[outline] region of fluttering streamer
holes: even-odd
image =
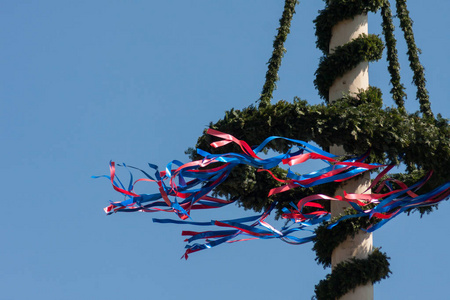
[[[373,232],[401,213],[411,209],[434,205],[450,197],[450,181],[427,193],[417,194],[419,190],[431,176],[431,171],[420,181],[409,187],[398,180],[390,178],[382,180],[393,166],[363,162],[369,154],[344,160],[340,157],[322,150],[303,141],[274,136],[268,138],[256,147],[250,147],[247,143],[232,136],[210,128],[207,133],[218,138],[211,146],[217,148],[235,142],[240,148],[242,153],[211,154],[200,149],[196,151],[205,158],[184,164],[176,160],[168,163],[164,171],[160,171],[156,165],[147,164],[154,173],[153,177],[147,171],[134,167],[110,162],[110,175],[95,176],[108,178],[115,190],[124,196],[124,201],[112,202],[104,210],[108,215],[119,212],[171,212],[176,214],[180,219],[152,219],[157,223],[165,223],[223,227],[223,230],[198,231],[183,231],[181,235],[189,237],[185,241],[189,243],[183,256],[186,260],[189,254],[222,244],[255,239],[278,239],[290,244],[302,244],[312,241],[315,236],[308,227],[330,220],[330,214],[320,203],[324,201],[345,201],[358,213],[343,216],[328,226],[333,227],[341,221],[349,218],[362,217],[378,218],[380,221],[363,230]],[[278,230],[265,221],[277,204],[275,200],[261,215],[244,218],[205,222],[195,222],[190,215],[193,210],[218,208],[231,204],[234,200],[219,199],[210,195],[217,186],[223,183],[236,165],[248,165],[256,168],[258,172],[269,172],[273,178],[284,185],[270,189],[268,197],[299,187],[307,188],[330,182],[342,182],[368,171],[376,169],[381,170],[365,193],[351,194],[344,192],[343,196],[330,196],[318,194],[305,197],[283,209],[282,218],[291,221]],[[277,139],[282,139],[295,146],[285,153],[267,158],[258,156],[270,142]],[[320,160],[326,163],[327,167],[310,173],[299,175],[293,172],[290,167],[304,163],[309,160]],[[135,192],[136,183],[149,182],[157,185],[158,192],[151,194],[139,194]],[[276,178],[269,170],[280,165],[289,165],[287,178]],[[129,183],[125,186],[116,174],[116,166],[125,168],[129,174]],[[134,181],[133,171],[139,173],[142,177]]]

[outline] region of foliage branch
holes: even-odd
[[[359,231],[379,222],[381,219],[364,217],[352,218],[341,221],[335,226],[331,228],[328,226],[339,220],[339,217],[335,217],[328,222],[322,224],[315,229],[315,237],[313,249],[316,254],[316,261],[324,267],[324,268],[331,267],[331,258],[333,250],[337,247],[349,237],[354,237]],[[348,215],[357,213],[354,209],[348,208],[343,215]]]
[[[420,51],[417,47],[415,43],[414,34],[412,28],[412,21],[409,16],[409,12],[405,0],[396,0],[396,5],[397,15],[400,21],[400,26],[404,33],[404,37],[406,41],[408,49],[407,54],[410,62],[410,66],[414,73],[413,77],[413,81],[417,88],[416,98],[419,100],[420,106],[420,110],[426,118],[432,118],[433,114],[431,110],[428,92],[425,85],[426,82],[424,74],[424,68],[421,64],[419,58]]]
[[[388,277],[390,273],[388,258],[386,254],[381,252],[379,249],[375,249],[366,259],[359,259],[353,258],[339,264],[333,269],[333,273],[327,275],[326,279],[321,280],[315,287],[316,300],[324,300],[337,299],[358,286],[364,285],[368,282],[373,284]]]
[[[328,101],[328,94],[329,90],[336,78],[340,77],[357,66],[362,62],[366,62],[378,60],[382,57],[382,53],[384,46],[380,38],[375,35],[367,35],[363,34],[351,42],[344,45],[334,48],[333,53],[323,56],[320,61],[319,66],[316,72],[316,78],[314,82],[320,96]]]
[[[260,99],[260,106],[264,106],[270,103],[270,101],[272,98],[273,92],[276,88],[276,82],[279,78],[278,75],[278,71],[280,67],[282,59],[286,50],[284,47],[284,42],[286,41],[287,37],[290,32],[290,27],[292,18],[295,13],[295,7],[299,2],[296,0],[286,0],[283,13],[280,22],[280,26],[278,29],[278,33],[273,43],[273,52],[271,57],[268,62],[268,69],[266,73],[266,80],[261,93]]]
[[[392,14],[389,1],[385,1],[381,8],[382,24],[382,28],[385,39],[386,46],[387,52],[387,60],[389,64],[388,69],[391,76],[391,81],[392,87],[391,91],[392,97],[396,104],[399,109],[400,110],[404,111],[404,98],[406,98],[405,87],[401,82],[400,73],[400,65],[398,61],[398,58],[396,46],[396,40],[394,34],[395,28],[392,19]]]

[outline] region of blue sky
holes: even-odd
[[[172,159],[187,161],[184,151],[192,145],[209,123],[222,117],[226,109],[247,107],[258,99],[284,1],[114,1],[9,1],[3,0],[0,12],[0,126],[2,164],[0,178],[3,193],[0,211],[0,299],[230,299],[309,299],[313,294],[314,286],[329,272],[315,263],[311,245],[291,246],[279,241],[252,241],[226,245],[192,255],[188,261],[180,260],[184,246],[181,226],[154,224],[150,219],[156,215],[140,213],[105,216],[103,210],[110,200],[121,200],[106,181],[89,177],[107,173],[109,159],[143,167],[148,161],[163,166]],[[375,298],[380,299],[443,299],[447,296],[450,262],[447,250],[450,244],[446,235],[450,205],[444,201],[437,212],[420,218],[418,214],[400,216],[375,233],[374,240],[391,258],[392,277],[375,286]],[[450,27],[448,1],[433,0],[427,1],[409,0],[417,43],[424,53],[420,57],[425,69],[433,110],[449,118],[448,91],[450,60],[448,54],[450,43],[446,29]],[[316,48],[312,21],[324,2],[307,0],[298,5],[287,44],[275,100],[299,97],[313,103],[321,103],[312,81],[321,54]],[[389,98],[389,79],[384,58],[370,66],[370,83],[383,89],[387,105],[393,105]],[[408,111],[418,110],[403,41],[398,31],[403,80],[408,89]],[[251,214],[235,207],[219,212],[197,212],[199,220],[207,220],[221,215],[229,217]],[[380,33],[380,15],[369,15],[370,32]]]

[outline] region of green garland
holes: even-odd
[[[308,142],[313,141],[326,150],[332,144],[344,144],[347,153],[361,154],[371,148],[370,160],[375,162],[392,163],[404,162],[408,167],[408,174],[402,175],[404,180],[409,178],[406,183],[417,181],[423,172],[410,173],[414,170],[434,170],[434,174],[423,190],[428,191],[446,182],[450,176],[450,169],[443,164],[439,158],[450,157],[450,134],[450,127],[445,119],[430,120],[419,118],[417,114],[405,114],[395,109],[381,109],[381,92],[374,87],[354,97],[347,97],[330,105],[309,105],[304,101],[297,98],[292,103],[281,101],[261,109],[250,107],[240,110],[227,111],[223,119],[209,126],[214,129],[232,134],[240,139],[247,141],[251,145],[257,145],[268,136],[283,136]],[[226,181],[215,190],[215,194],[231,199],[238,199],[239,204],[245,208],[260,211],[267,207],[272,201],[277,201],[279,209],[288,206],[291,201],[316,193],[333,194],[337,184],[320,186],[310,189],[296,189],[267,198],[270,188],[281,185],[265,172],[256,172],[255,168],[242,166],[234,170]],[[209,146],[215,139],[206,134],[199,138],[196,147],[212,153],[240,151],[230,145],[226,148],[217,150]],[[291,146],[287,143],[277,140],[270,143],[267,147],[278,152],[285,152]],[[280,168],[272,170],[278,178],[286,178],[286,171]],[[191,150],[191,159],[201,159],[195,152]]]
[[[340,219],[337,216],[330,221],[322,224],[315,229],[315,236],[313,249],[316,254],[316,261],[324,267],[324,268],[331,267],[331,258],[333,250],[337,247],[349,237],[355,237],[355,235],[359,233],[361,228],[366,228],[381,221],[376,218],[360,217],[347,219],[339,222],[337,225],[330,229],[327,227]],[[344,215],[351,215],[357,212],[353,209],[347,209]]]
[[[357,155],[371,149],[370,161],[389,163],[404,163],[411,169],[434,170],[435,174],[428,183],[429,188],[436,187],[450,178],[450,169],[441,162],[441,158],[450,157],[450,128],[446,120],[439,116],[435,119],[424,119],[415,114],[404,114],[396,109],[382,109],[381,104],[381,91],[373,87],[353,97],[348,96],[330,105],[310,105],[305,101],[296,98],[292,103],[281,101],[261,109],[252,106],[241,110],[231,110],[226,113],[224,119],[210,124],[211,128],[232,134],[240,139],[246,140],[251,145],[259,144],[267,136],[283,136],[302,140],[308,142],[313,141],[325,149],[334,144],[343,144],[346,152]],[[230,177],[226,182],[218,187],[217,191],[232,198],[239,196],[242,188],[245,195],[252,192],[259,185],[259,179],[263,180],[263,185],[272,186],[274,181],[267,175],[267,181],[258,177],[258,185],[254,180],[264,172],[254,176],[249,174],[255,171],[249,167],[243,176]],[[210,136],[205,134],[199,138],[196,147],[214,153],[219,152],[208,145],[215,140]],[[245,207],[252,208],[252,201],[257,198],[262,203],[266,200],[265,189],[258,187],[262,193],[253,193],[252,200],[241,199]],[[267,147],[278,152],[286,152],[291,145],[282,141],[273,141]],[[251,176],[250,184],[238,183],[245,180],[246,176]],[[230,147],[219,151],[236,151]],[[191,159],[201,158],[193,153]]]
[[[417,88],[416,98],[419,100],[420,106],[420,110],[426,118],[432,118],[433,114],[431,110],[428,92],[425,86],[424,68],[421,64],[419,60],[419,55],[420,51],[415,44],[414,35],[412,28],[412,20],[410,19],[405,0],[396,0],[396,5],[397,15],[400,21],[400,26],[403,30],[405,39],[407,44],[408,50],[407,54],[410,62],[410,66],[414,73],[413,80]]]
[[[359,259],[353,258],[339,264],[333,269],[333,273],[327,275],[326,279],[320,281],[315,288],[316,300],[324,300],[337,299],[359,286],[364,285],[370,282],[373,284],[388,277],[390,273],[388,258],[386,254],[379,251],[379,249],[375,249],[368,257],[367,259]]]
[[[286,0],[283,13],[280,22],[280,26],[278,29],[278,33],[274,41],[273,46],[274,50],[273,51],[272,56],[269,60],[268,65],[268,69],[266,73],[266,80],[261,93],[260,102],[260,106],[263,107],[270,103],[270,101],[272,98],[273,92],[276,88],[276,81],[278,81],[278,73],[281,63],[283,57],[286,50],[284,47],[284,43],[286,40],[287,36],[290,32],[290,27],[292,18],[295,13],[295,7],[299,2],[296,0]]]
[[[334,267],[332,273],[327,275],[325,279],[320,281],[315,287],[315,299],[320,300],[337,299],[359,286],[363,286],[370,282],[372,284],[388,277],[391,272],[389,266],[390,266],[387,255],[376,249],[365,259],[358,259],[354,258],[341,262]],[[315,233],[316,235],[313,248],[316,254],[316,261],[325,268],[331,266],[331,262],[332,251],[348,238],[353,238],[356,234],[360,233],[361,229],[377,223],[381,220],[365,217],[353,218],[341,221],[337,225],[330,229],[327,227],[331,224],[337,221],[340,217],[335,217],[329,222],[323,224],[316,228]],[[356,213],[355,209],[348,208],[343,215],[350,215]]]
[[[382,56],[382,52],[384,48],[383,43],[379,37],[375,35],[367,35],[363,34],[349,43],[335,48],[333,53],[323,56],[320,61],[319,66],[316,72],[316,78],[314,82],[320,96],[328,101],[328,94],[329,90],[336,78],[340,77],[357,66],[364,61],[369,62],[379,60]]]
[[[357,1],[339,0],[333,0],[331,3],[327,2],[326,7],[320,11],[318,16],[314,21],[317,39],[316,46],[326,55],[329,51],[329,45],[332,34],[332,27],[343,20],[350,19],[357,15],[365,14],[369,12],[376,12],[383,4],[385,0],[361,0]]]
[[[397,51],[396,46],[396,40],[394,36],[394,27],[392,19],[392,13],[390,7],[389,1],[385,1],[383,6],[381,7],[382,25],[383,33],[385,37],[385,41],[387,50],[387,61],[389,62],[388,69],[391,76],[391,80],[390,81],[392,85],[391,93],[394,101],[401,112],[405,112],[404,107],[404,98],[406,98],[405,87],[401,84],[400,73],[400,65],[398,61]]]

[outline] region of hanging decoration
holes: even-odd
[[[268,138],[256,147],[251,147],[245,142],[225,133],[210,128],[207,133],[220,139],[210,145],[217,148],[233,143],[239,146],[241,153],[211,154],[200,149],[196,150],[204,159],[184,164],[178,161],[169,162],[164,171],[159,171],[156,165],[148,164],[155,172],[153,176],[141,169],[123,164],[119,166],[128,170],[130,179],[126,187],[116,174],[116,164],[110,161],[110,176],[101,176],[109,179],[114,189],[125,197],[123,201],[113,202],[104,210],[108,214],[123,212],[172,212],[178,216],[179,220],[163,219],[152,219],[158,223],[188,224],[202,226],[219,226],[227,230],[203,231],[199,232],[183,231],[182,236],[190,236],[186,241],[190,243],[200,240],[204,240],[203,244],[196,243],[188,245],[184,256],[187,260],[189,254],[225,243],[256,239],[271,239],[276,238],[291,244],[301,244],[314,240],[315,236],[307,227],[329,221],[330,215],[322,203],[326,201],[346,201],[357,213],[343,216],[328,225],[329,229],[350,218],[368,217],[379,221],[363,229],[369,232],[379,229],[387,222],[403,212],[417,207],[434,205],[450,196],[450,182],[424,194],[418,194],[419,190],[431,176],[431,172],[420,181],[409,187],[400,181],[390,178],[382,179],[393,166],[363,162],[369,155],[347,159],[331,154],[303,141],[274,136]],[[268,197],[300,187],[307,188],[331,182],[342,182],[368,171],[383,169],[373,181],[368,190],[374,188],[373,193],[352,194],[344,193],[344,196],[329,196],[321,194],[311,195],[303,198],[283,209],[282,218],[292,221],[278,231],[265,221],[275,207],[275,201],[260,215],[253,217],[221,221],[215,220],[208,222],[194,222],[191,214],[192,210],[219,208],[234,202],[217,198],[210,195],[214,188],[226,180],[232,169],[239,165],[248,165],[256,168],[257,172],[267,172],[271,173],[270,169],[283,165],[288,165],[287,178],[278,178],[273,175],[273,179],[283,184],[270,190]],[[286,153],[262,159],[261,155],[269,143],[280,139],[289,142],[293,145]],[[320,160],[327,164],[326,168],[300,175],[291,170],[291,167],[301,164],[309,160]],[[158,192],[153,194],[139,194],[135,192],[135,185],[148,181],[157,185]],[[144,176],[134,181],[132,170],[139,172]],[[296,234],[306,235],[299,238]]]

